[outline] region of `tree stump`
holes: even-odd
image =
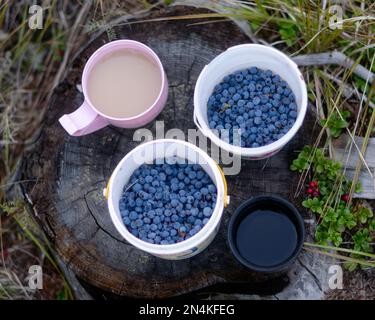
[[[154,257],[131,246],[121,237],[112,224],[102,191],[118,162],[140,142],[133,142],[134,130],[109,127],[84,137],[70,137],[58,123],[59,117],[76,109],[83,101],[83,94],[77,89],[85,62],[94,51],[108,41],[107,35],[103,34],[87,45],[71,65],[66,78],[55,90],[45,120],[44,126],[34,148],[26,153],[21,168],[21,180],[31,181],[22,185],[24,197],[29,202],[34,214],[58,252],[70,268],[81,278],[92,285],[115,294],[134,297],[151,298],[169,297],[191,292],[214,284],[249,283],[261,284],[270,280],[270,276],[250,272],[234,259],[230,252],[226,239],[228,221],[235,208],[247,198],[260,194],[278,194],[300,205],[293,197],[299,175],[290,172],[289,166],[297,151],[312,140],[313,118],[309,112],[303,127],[292,141],[280,152],[268,160],[258,161],[243,161],[241,174],[227,177],[231,203],[225,211],[219,232],[212,244],[203,252],[192,258],[179,261],[169,261]],[[173,20],[137,23],[113,28],[118,38],[133,39],[147,44],[158,54],[165,68],[170,85],[167,105],[157,119],[165,121],[165,129],[178,128],[186,132],[190,128],[195,128],[193,121],[193,95],[195,82],[202,68],[216,56],[230,46],[250,41],[232,21],[192,25],[190,20]],[[203,11],[184,7],[174,7],[164,12],[153,13],[150,18],[169,15],[174,16]],[[146,127],[155,133],[155,121]]]

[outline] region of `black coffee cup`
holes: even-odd
[[[282,198],[274,196],[259,196],[250,199],[241,204],[235,211],[231,218],[228,228],[228,240],[231,251],[238,261],[253,271],[264,272],[277,272],[285,270],[297,257],[301,250],[304,242],[305,232],[303,220],[298,210],[288,201]]]

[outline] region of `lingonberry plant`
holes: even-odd
[[[301,204],[306,208],[318,215],[318,223],[315,234],[316,241],[322,245],[333,245],[337,247],[344,245],[350,244],[353,250],[360,252],[364,252],[369,253],[373,251],[372,243],[375,238],[375,221],[372,210],[364,205],[359,201],[352,201],[349,193],[352,182],[345,177],[340,163],[325,157],[324,152],[322,149],[305,146],[291,165],[291,170],[306,174],[312,178],[306,185],[305,199]],[[349,269],[353,270],[358,266],[354,261],[346,264]],[[358,258],[358,255],[352,253],[351,258]],[[360,186],[356,185],[356,192],[360,192]]]

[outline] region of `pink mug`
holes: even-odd
[[[164,107],[166,103],[168,92],[168,84],[166,75],[160,60],[153,50],[139,42],[131,40],[118,40],[109,43],[99,48],[89,59],[84,67],[82,79],[82,87],[85,101],[77,110],[72,113],[63,115],[59,120],[64,129],[72,136],[80,136],[88,134],[98,130],[110,124],[120,127],[127,128],[136,128],[144,125],[150,122],[157,117]],[[141,114],[127,118],[115,118],[104,114],[95,108],[91,102],[87,90],[88,78],[93,66],[105,56],[118,50],[124,49],[130,49],[138,51],[152,59],[158,65],[161,76],[161,88],[157,98],[151,106]]]

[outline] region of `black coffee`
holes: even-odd
[[[267,267],[275,266],[282,263],[290,257],[296,249],[297,243],[297,232],[294,224],[284,213],[270,210],[257,210],[245,216],[238,226],[236,242],[239,253],[249,262],[256,265]]]

